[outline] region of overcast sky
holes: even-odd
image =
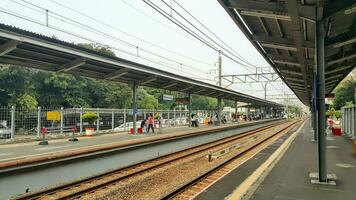
[[[21,0],[1,0],[0,10],[21,16],[27,20],[22,19],[0,12],[1,22],[48,36],[54,35],[63,40],[76,43],[95,42],[112,46],[117,56],[189,77],[212,83],[217,69],[216,63],[218,58],[218,53],[183,31],[174,24],[159,14],[141,0],[26,0],[36,6],[29,4]],[[179,3],[226,43],[233,48],[236,53],[255,66],[266,67],[267,63],[264,59],[255,49],[216,0],[176,0]],[[252,84],[233,84],[229,88],[263,98],[264,93],[260,82]],[[223,56],[223,74],[239,74],[250,72],[244,67]],[[283,83],[274,83],[269,85],[267,94],[292,93]],[[220,41],[213,36],[190,17],[173,2],[172,6],[221,45]],[[166,11],[170,13],[170,9],[159,0],[151,0]],[[110,27],[74,12],[68,8],[78,11],[110,26]],[[46,22],[45,10],[40,8],[49,9],[49,27],[44,26]],[[93,28],[102,32],[95,33],[87,28]],[[62,7],[54,2],[59,2],[69,8]],[[182,21],[176,13],[172,16]],[[156,61],[164,64],[159,66]],[[139,57],[137,57],[137,45]],[[229,84],[224,82],[225,87]],[[82,25],[74,24],[80,22]],[[36,21],[35,23],[26,20]],[[170,0],[165,0],[169,4]],[[77,21],[68,21],[68,19]],[[161,57],[167,57],[169,60]],[[61,31],[53,29],[61,29]]]

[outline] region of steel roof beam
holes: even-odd
[[[189,86],[180,90],[179,91],[181,92],[188,91],[194,88],[196,86]]]
[[[212,95],[216,93],[216,91],[212,92],[204,94],[204,95],[208,96]]]
[[[290,77],[286,76],[288,77],[285,77],[285,79],[292,81],[303,83],[304,83],[304,80],[296,78]]]
[[[327,46],[331,46],[335,48],[338,48],[347,45],[352,44],[356,42],[356,30],[351,30],[347,32],[339,35],[335,37],[329,38],[325,40],[325,45]]]
[[[343,76],[343,74],[335,74],[337,75],[333,75],[329,77],[325,78],[325,82],[326,82],[333,79],[338,78]]]
[[[172,82],[174,83],[171,83],[162,87],[164,89],[168,89],[174,86],[178,85],[178,83],[176,82]]]
[[[334,79],[336,80],[329,81],[325,84],[326,88],[328,86],[330,86],[340,81],[339,79]]]
[[[282,20],[291,21],[291,17],[287,15],[276,14],[263,12],[251,11],[245,10],[241,10],[240,13],[241,15],[248,16],[260,17],[264,18],[277,19]]]
[[[201,92],[206,91],[206,89],[202,89],[194,92],[196,93],[200,93]]]
[[[265,22],[263,18],[259,17],[258,18],[258,19],[261,25],[264,30],[266,35],[269,36],[270,36],[270,31],[266,25],[265,26]]]
[[[144,85],[154,81],[157,80],[157,76],[155,75],[151,75],[153,76],[150,76],[139,81],[138,84],[140,85]]]
[[[339,12],[343,12],[347,15],[352,14],[350,13],[356,12],[356,5],[355,1],[351,0],[339,0],[337,1],[331,1],[327,3],[324,9],[323,16],[323,18],[327,18],[338,13]]]
[[[356,58],[356,54],[352,54],[338,59],[336,59],[332,61],[327,62],[327,65],[330,66],[334,64],[342,62],[348,60],[353,59],[351,58]],[[350,62],[355,62],[355,61],[354,59]]]
[[[235,8],[240,10],[259,11],[263,11],[271,13],[271,12],[280,13],[287,13],[286,4],[283,2],[262,1],[244,0],[229,0],[225,1],[225,3],[228,8]],[[315,20],[315,10],[313,6],[303,5],[299,5],[295,8],[297,8],[301,15],[301,17],[311,20]],[[286,20],[288,19],[283,19]]]
[[[306,56],[304,55],[305,51],[304,51],[302,43],[304,39],[301,28],[300,19],[300,14],[297,8],[298,5],[296,0],[287,0],[287,9],[291,16],[293,29],[292,33],[294,40],[296,43],[296,47],[298,56],[298,60],[302,67],[301,68],[303,79],[302,81],[304,82],[304,87],[308,90],[307,86],[308,82],[308,79],[306,73],[306,69],[305,60]],[[310,99],[310,94],[309,96],[310,91],[308,91],[307,94],[307,101],[311,100]],[[314,11],[314,13],[316,12],[315,7],[313,7]]]
[[[274,63],[280,64],[284,64],[293,66],[297,66],[300,67],[301,66],[300,63],[291,62],[280,60],[273,60]]]
[[[0,56],[6,55],[8,53],[16,49],[17,46],[20,42],[16,40],[11,40],[9,41],[8,41],[4,44],[0,45]]]
[[[352,67],[351,65],[347,65],[347,66],[338,67],[334,69],[329,71],[327,70],[326,69],[325,75],[332,74],[333,73],[340,72],[344,70],[346,70]]]
[[[284,50],[297,51],[297,48],[293,46],[291,46],[280,44],[276,44],[264,43],[260,42],[260,43],[262,47],[275,48]]]
[[[104,78],[106,80],[112,80],[120,77],[124,75],[128,74],[128,70],[127,68],[123,68],[123,69],[118,70],[112,73],[105,75]]]
[[[274,36],[268,36],[259,34],[255,34],[254,36],[253,34],[253,39],[260,42],[261,43],[269,43],[282,45],[295,46],[295,42],[294,40],[282,37]],[[314,44],[315,45],[312,41],[303,41],[302,43],[303,47],[308,48],[314,48]]]
[[[80,57],[68,63],[62,65],[56,68],[57,70],[57,72],[66,72],[81,66],[85,64],[88,59],[89,58],[82,57]]]
[[[298,57],[289,56],[285,55],[269,54],[266,55],[273,60],[283,60],[283,61],[295,63],[298,62]],[[314,64],[314,61],[310,59],[305,59],[306,64]]]
[[[302,73],[300,72],[288,70],[279,70],[284,74],[291,74],[299,76],[302,76]]]

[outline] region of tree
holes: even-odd
[[[202,96],[194,95],[192,97],[192,109],[197,110],[211,110],[216,109],[217,105],[217,100],[214,98]]]
[[[115,57],[116,56],[114,52],[111,48],[112,47],[101,45],[102,44],[92,43],[81,43],[77,44],[78,46],[88,49],[96,51],[100,53]]]
[[[156,98],[152,95],[148,94],[146,90],[141,88],[138,91],[138,107],[141,109],[157,109],[159,106],[158,99]]]
[[[8,65],[0,65],[0,105],[6,106],[11,105],[18,105],[19,98],[23,101],[29,100],[29,97],[24,94],[32,94],[33,86],[31,81],[32,71],[27,69],[23,67],[19,67]],[[31,96],[33,101],[36,101],[36,98],[33,96]]]
[[[335,96],[333,103],[333,104],[337,111],[338,110],[342,107],[345,106],[346,102],[353,102],[353,104],[355,104],[354,100],[354,96],[356,85],[356,81],[352,76],[348,76],[344,81],[342,81],[336,89]]]

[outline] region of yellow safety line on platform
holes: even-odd
[[[307,120],[305,120],[298,130],[293,133],[273,154],[258,168],[242,183],[238,186],[238,188],[234,190],[232,194],[227,198],[230,200],[238,200],[242,199],[247,192],[249,192],[250,189],[253,184],[256,183],[262,174],[269,169],[272,169],[274,166],[285,153],[298,134],[304,126]]]

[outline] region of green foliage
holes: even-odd
[[[354,100],[354,93],[356,86],[356,81],[354,78],[350,77],[348,77],[341,83],[339,85],[336,90],[335,95],[333,102],[334,107],[338,110],[342,107],[346,105],[346,102],[351,102],[355,103]]]
[[[98,118],[99,117],[95,114],[97,113],[91,112],[87,112],[83,114],[82,117],[83,121],[85,121],[92,125]]]
[[[112,47],[107,46],[99,45],[101,44],[91,43],[80,43],[76,45],[92,50],[105,54],[111,56],[115,56],[115,54],[111,48]]]
[[[34,109],[39,105],[43,107],[57,108],[62,106],[66,108],[71,107],[88,107],[111,108],[130,108],[132,103],[132,88],[125,84],[115,82],[101,81],[69,74],[42,71],[23,67],[6,65],[0,65],[0,106],[5,106],[16,105],[14,106],[30,109]],[[139,109],[172,109],[178,104],[173,101],[162,101],[162,95],[167,93],[167,91],[151,88],[141,87],[138,91],[138,105]],[[192,96],[192,109],[216,109],[217,103],[217,99],[200,96]],[[111,56],[115,56],[113,50],[106,46],[91,43],[89,44],[78,44],[78,46],[96,51]],[[181,97],[186,95],[175,92],[169,92],[176,97]],[[234,103],[226,101],[225,104],[229,105]],[[56,35],[51,37],[56,39]]]
[[[325,114],[326,114],[327,117],[331,117],[335,116],[336,110],[332,107],[330,106],[328,110],[327,110]]]
[[[27,68],[19,67],[12,67],[8,65],[0,65],[0,105],[8,106],[11,105],[17,105],[18,98],[19,98],[25,94],[31,93],[33,87],[31,82],[31,78],[30,78],[32,74],[31,71],[26,69]]]
[[[340,119],[342,115],[340,111],[336,111],[334,116],[338,119]]]
[[[28,94],[24,94],[20,96],[12,105],[15,105],[17,107],[26,109],[31,110],[36,109],[38,105],[36,98]]]
[[[139,89],[138,92],[138,107],[142,109],[158,109],[159,105],[157,97],[156,99],[153,95],[148,94],[146,90],[144,89]]]
[[[192,98],[192,109],[195,110],[209,110],[216,109],[217,105],[217,100],[214,98],[201,96],[193,95]]]

